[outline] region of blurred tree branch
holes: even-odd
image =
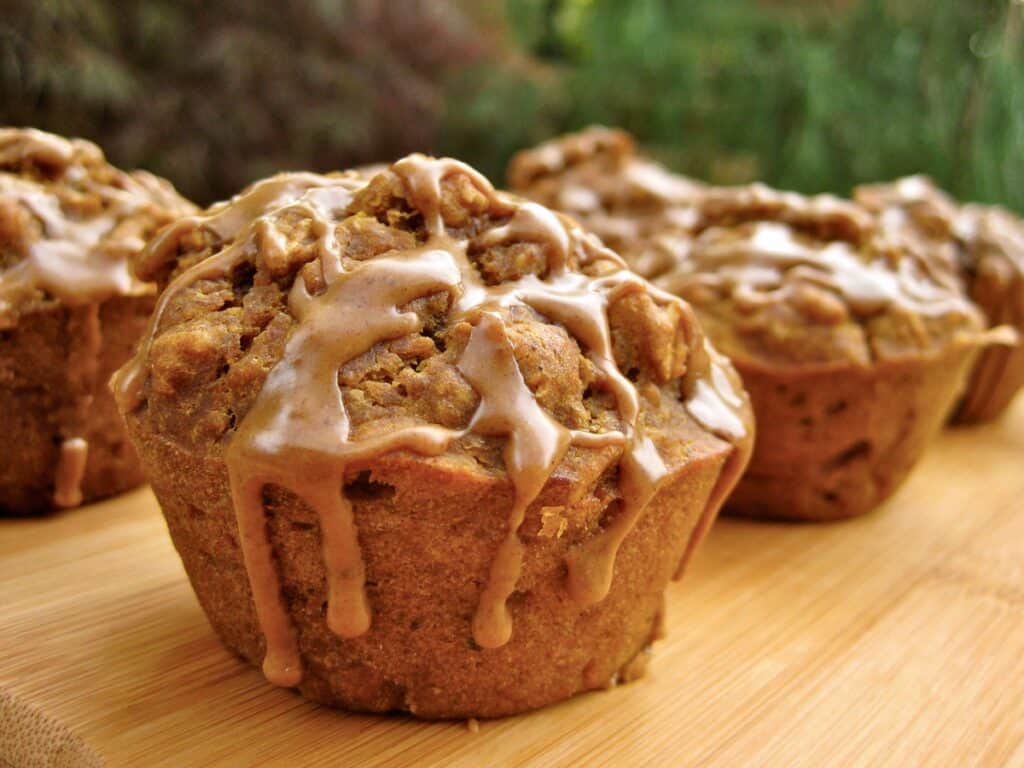
[[[285,3],[248,3],[241,0],[154,0],[126,4],[111,0],[8,0],[0,25],[0,94],[4,123],[30,125],[98,140],[119,165],[147,167],[172,179],[187,194],[203,202],[230,195],[253,178],[286,168],[330,169],[392,158],[409,151],[429,149],[435,142],[443,108],[443,82],[448,72],[481,56],[480,39],[475,28],[454,2],[415,0],[384,3],[371,0],[301,0]]]
[[[299,0],[287,3],[250,3],[239,0],[148,0],[130,5],[109,0],[8,0],[0,21],[0,96],[5,124],[27,124],[98,140],[119,165],[147,167],[168,177],[201,202],[230,195],[251,179],[286,168],[330,169],[389,159],[415,149],[459,155],[500,181],[508,157],[517,149],[594,121],[631,129],[660,159],[679,170],[723,183],[754,179],[800,190],[846,192],[855,183],[924,170],[961,197],[1004,202],[1024,211],[1024,46],[1020,37],[1024,4],[1016,0],[540,0]]]
[[[458,93],[470,92],[470,112],[450,108],[444,134],[449,149],[469,148],[470,157],[492,174],[499,174],[510,151],[550,134],[597,122],[627,127],[667,163],[685,172],[726,184],[760,178],[777,185],[807,191],[847,192],[856,183],[924,171],[961,197],[1005,203],[1024,211],[1024,55],[1020,34],[1024,5],[1018,0],[836,0],[828,3],[794,0],[564,0],[506,0],[508,24],[520,43],[546,63],[538,69],[491,60],[460,78]],[[545,39],[552,29],[563,38],[559,45]]]

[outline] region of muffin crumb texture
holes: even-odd
[[[362,709],[405,709],[426,716],[483,716],[521,711],[609,681],[627,667],[652,637],[662,587],[703,535],[748,458],[753,431],[747,399],[732,368],[705,340],[688,306],[630,272],[618,256],[566,219],[537,204],[503,195],[464,163],[413,155],[376,174],[283,175],[257,183],[233,200],[167,228],[139,260],[140,273],[164,286],[151,326],[135,359],[118,373],[114,388],[203,605],[228,643],[262,666],[268,679],[322,701]],[[221,611],[199,575],[218,557],[245,571],[240,587],[252,599]],[[197,457],[205,457],[206,481],[174,482]],[[638,543],[658,538],[657,525],[668,541],[642,565]],[[537,653],[552,640],[565,648]]]

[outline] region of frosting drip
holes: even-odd
[[[656,303],[676,305],[689,318],[685,304],[645,283],[596,240],[543,207],[506,198],[477,173],[458,161],[413,155],[391,166],[412,209],[422,215],[426,238],[414,247],[391,251],[363,261],[347,260],[334,234],[356,185],[318,177],[264,182],[275,189],[250,190],[227,206],[180,223],[152,246],[148,257],[157,263],[167,259],[187,232],[206,227],[231,243],[220,252],[180,274],[164,292],[138,357],[118,374],[113,385],[123,411],[130,411],[144,401],[149,349],[166,308],[182,290],[205,277],[229,274],[256,249],[280,248],[286,236],[276,228],[287,212],[299,212],[312,222],[322,290],[312,292],[302,274],[296,276],[286,302],[294,323],[283,352],[231,439],[226,455],[241,543],[259,620],[267,641],[263,669],[269,680],[283,686],[297,685],[302,676],[300,645],[289,619],[266,527],[263,493],[268,484],[287,488],[319,514],[328,592],[327,624],[341,638],[367,633],[373,621],[352,507],[343,490],[348,467],[381,454],[402,449],[429,456],[442,454],[456,441],[471,434],[505,439],[501,456],[515,496],[472,622],[473,638],[483,649],[504,646],[514,633],[507,603],[519,580],[524,549],[518,533],[524,518],[571,446],[619,448],[620,498],[614,519],[586,539],[570,557],[567,589],[582,605],[602,600],[610,588],[616,554],[668,472],[653,440],[645,432],[638,390],[616,365],[608,316],[609,304],[632,293],[647,293]],[[449,326],[465,322],[471,327],[456,367],[480,398],[474,414],[461,430],[423,424],[353,441],[338,376],[340,368],[380,343],[421,332],[423,321],[406,307],[416,299],[439,295],[446,297]],[[516,312],[535,312],[568,330],[600,374],[599,386],[610,392],[617,406],[619,428],[592,432],[567,428],[542,407],[522,375],[509,334]],[[696,384],[686,405],[702,426],[738,446],[730,460],[745,464],[753,427],[737,381],[724,375],[721,360],[704,354],[704,339],[694,330],[692,362],[711,361],[690,373]],[[542,244],[547,268],[494,285],[487,284],[469,254],[471,250],[526,242]],[[501,223],[478,234],[446,226],[443,180],[458,176],[472,184]],[[574,264],[604,266],[598,277],[580,273]],[[268,203],[291,195],[298,198],[276,210]],[[711,520],[721,501],[716,496],[708,506]],[[731,488],[735,475],[721,481]]]
[[[93,404],[103,340],[99,305],[91,304],[75,308],[69,313],[68,335],[77,341],[68,350],[66,368],[66,388],[71,397],[59,416],[61,444],[55,469],[53,503],[60,508],[75,507],[83,502],[82,484],[87,468],[89,445],[83,434]]]
[[[81,486],[85,473],[88,457],[88,442],[80,437],[74,437],[63,441],[60,450],[60,455],[55,476],[54,504],[59,507],[76,507],[82,503],[83,497]]]
[[[473,622],[473,636],[480,647],[491,648],[505,644],[511,638],[512,624],[506,606],[507,597],[514,591],[521,565],[523,546],[518,536],[518,530],[525,517],[527,507],[540,493],[552,472],[565,454],[571,439],[569,432],[548,415],[534,399],[519,370],[500,315],[484,312],[474,328],[458,367],[481,396],[481,403],[468,429],[479,434],[506,437],[503,459],[516,491],[507,532],[498,549]]]

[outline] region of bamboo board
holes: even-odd
[[[53,751],[60,748],[70,765],[146,766],[479,766],[483,765],[688,766],[1024,766],[1024,402],[1022,397],[1012,413],[994,426],[947,431],[898,495],[879,512],[864,519],[823,526],[766,525],[727,519],[717,525],[684,581],[669,588],[668,638],[657,644],[647,678],[524,716],[481,723],[476,733],[462,723],[425,723],[402,717],[353,715],[321,709],[264,682],[260,674],[225,652],[211,632],[191,592],[154,500],[147,490],[40,521],[0,521],[0,762],[13,763],[12,726],[26,710],[51,728],[38,765],[63,765]]]

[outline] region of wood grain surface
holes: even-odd
[[[720,521],[684,581],[669,588],[668,638],[657,644],[646,679],[520,717],[482,722],[475,733],[464,723],[425,723],[402,717],[352,715],[323,709],[265,683],[261,675],[222,650],[197,605],[150,492],[141,490],[109,502],[35,521],[0,520],[0,765],[93,765],[98,754],[110,766],[528,766],[1024,766],[1024,397],[1009,416],[994,425],[946,432],[894,500],[873,515],[847,523],[812,526]],[[17,727],[44,721],[52,739],[34,742]],[[28,745],[36,761],[12,754]]]

